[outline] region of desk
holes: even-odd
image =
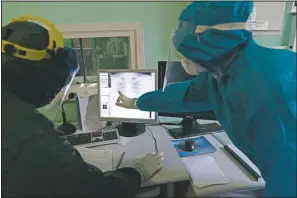
[[[230,182],[229,184],[221,185],[217,185],[201,188],[196,187],[191,183],[188,193],[189,196],[194,194],[196,196],[207,196],[226,193],[230,192],[251,191],[249,190],[263,189],[265,185],[265,181],[261,178],[256,182],[251,175],[236,161],[227,153],[223,150],[223,145],[216,140],[213,136],[209,134],[210,135],[205,135],[209,142],[217,148],[217,152],[209,154],[206,155],[213,156],[216,160],[216,161],[223,172],[229,178]]]
[[[181,181],[186,181],[190,179],[190,176],[184,166],[180,158],[171,143],[171,137],[167,133],[165,129],[161,126],[148,126],[154,135],[156,139],[158,144],[158,148],[160,152],[164,152],[164,165],[162,170],[157,174],[149,181],[143,184],[143,187],[152,186],[163,184],[169,184],[168,189],[170,189],[169,195],[173,195],[173,189],[171,184]],[[126,153],[123,159],[121,167],[130,166],[132,162],[135,158],[139,158],[145,155],[150,152],[154,152],[154,141],[148,129],[144,134],[136,137],[131,141],[125,145],[114,144],[95,147],[93,148],[98,149],[112,149],[114,154],[113,157],[113,166],[115,166],[118,162],[120,154],[125,151]]]
[[[231,192],[249,191],[252,190],[263,189],[265,186],[265,182],[262,177],[256,182],[251,175],[231,156],[225,151],[222,144],[211,134],[205,135],[205,138],[218,150],[214,153],[206,154],[209,156],[213,156],[221,169],[228,178],[229,178],[230,182],[229,184],[221,185],[215,185],[202,188],[197,188],[191,181],[191,186],[189,187],[187,196],[192,197],[209,196]],[[220,132],[219,136],[222,141],[226,144],[232,143],[225,132]],[[214,122],[218,123],[217,121],[197,120],[199,124],[205,124]],[[177,126],[166,126],[166,128],[172,128]]]
[[[195,187],[192,183],[189,188],[188,196],[208,196],[218,194],[259,189],[264,188],[265,183],[262,178],[258,181],[254,181],[247,171],[242,168],[230,155],[224,152],[223,145],[216,140],[210,133],[206,135],[204,135],[210,143],[216,147],[217,151],[207,155],[213,156],[224,173],[230,180],[230,184],[221,185],[217,185],[201,188]],[[190,180],[190,176],[186,170],[180,158],[171,143],[171,137],[162,126],[149,126],[158,143],[158,147],[161,152],[164,152],[164,168],[148,182],[144,183],[142,187],[153,186],[163,184],[172,184],[176,182]],[[117,163],[120,155],[125,150],[126,154],[122,162],[122,166],[130,166],[132,161],[136,158],[141,157],[150,152],[154,152],[154,143],[153,139],[148,131],[143,134],[136,137],[132,141],[125,145],[114,144],[95,147],[95,149],[112,149],[114,152],[113,161],[114,167]],[[173,195],[171,190],[168,195]],[[172,186],[170,186],[172,191]]]

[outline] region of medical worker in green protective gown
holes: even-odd
[[[250,15],[253,8],[253,2],[244,1],[230,2],[209,2],[193,2],[184,9],[180,15],[177,27],[172,38],[172,45],[186,72],[192,75],[198,75],[195,79],[174,83],[169,79],[175,74],[176,68],[168,62],[166,69],[165,89],[147,93],[138,98],[129,98],[121,93],[116,104],[126,108],[137,108],[144,111],[171,112],[187,112],[200,111],[203,104],[209,104],[214,110],[218,120],[234,144],[248,156],[252,159],[259,169],[266,183],[265,196],[296,196],[296,53],[287,50],[271,49],[260,46],[253,40],[251,31],[246,30],[245,23]]]

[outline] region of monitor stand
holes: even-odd
[[[143,134],[146,130],[145,124],[141,123],[131,123],[123,122],[117,126],[118,131],[120,136],[128,137],[132,137],[137,136]]]
[[[172,136],[172,137],[176,139],[188,137],[196,136],[208,133],[217,131],[222,130],[222,127],[218,124],[216,123],[200,124],[197,122],[197,118],[195,117],[186,117],[188,118],[184,118],[181,123],[182,127],[178,128],[169,129],[168,131]]]

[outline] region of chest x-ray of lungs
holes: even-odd
[[[176,83],[192,79],[198,77],[195,75],[190,75],[185,71],[183,66],[180,61],[174,61],[170,62],[167,62],[166,64],[166,68],[163,85],[163,89],[164,91],[167,85]]]
[[[126,96],[130,98],[138,98],[143,94],[155,90],[155,77],[152,73],[132,72],[120,72],[116,73],[111,73],[111,98],[110,107],[111,117],[133,118],[144,119],[151,119],[151,112],[142,111],[138,109],[129,109],[115,105],[119,96],[119,91],[123,93]]]

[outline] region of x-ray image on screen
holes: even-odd
[[[128,109],[116,105],[117,100],[119,96],[119,91],[129,98],[138,98],[143,94],[152,91],[156,90],[156,74],[153,72],[99,72],[100,88],[100,92],[99,90],[100,98],[100,118],[123,118],[151,120],[155,120],[156,118],[155,112],[151,112],[143,111],[136,109]]]

